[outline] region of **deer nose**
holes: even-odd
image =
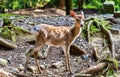
[[[81,24],[79,25],[82,27],[85,25]]]

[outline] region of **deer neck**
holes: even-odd
[[[71,30],[71,34],[75,37],[80,34],[80,29],[81,31],[80,26],[80,22],[76,20],[75,21],[75,25]]]

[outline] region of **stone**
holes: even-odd
[[[83,50],[76,45],[72,44],[70,47],[70,54],[73,55],[79,56],[85,54],[84,50]]]
[[[22,70],[23,72],[25,68],[24,67],[21,63],[18,68],[18,69],[21,73]]]
[[[41,58],[43,56],[42,51],[39,51],[37,55],[38,58]]]
[[[28,66],[28,68],[27,68],[30,72],[35,73],[37,71],[37,67],[35,66]]]
[[[118,18],[119,17],[120,19],[120,11],[115,11],[113,17]]]
[[[4,66],[2,67],[6,66],[8,61],[4,59],[0,58],[0,66]]]
[[[44,65],[40,65],[41,70],[42,69],[45,69],[47,67]]]
[[[114,1],[105,1],[103,4],[102,13],[108,13],[113,14],[115,10],[115,6]]]
[[[53,62],[52,67],[57,68],[61,68],[59,67],[63,66],[63,61],[59,61],[54,63]]]

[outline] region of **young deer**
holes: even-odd
[[[66,70],[71,72],[70,63],[69,57],[70,57],[69,51],[70,47],[70,46],[72,43],[77,37],[81,32],[82,28],[82,27],[84,24],[84,16],[83,11],[81,14],[75,15],[77,14],[73,11],[70,11],[70,15],[74,18],[75,18],[75,26],[73,27],[67,27],[63,26],[57,27],[51,25],[45,24],[41,24],[39,25],[34,27],[33,30],[34,32],[35,30],[35,34],[36,40],[35,47],[30,50],[27,56],[27,62],[26,60],[25,71],[28,63],[28,59],[29,60],[31,54],[34,54],[34,58],[39,72],[40,73],[42,72],[37,61],[37,53],[39,50],[44,44],[56,46],[61,46],[63,48],[65,57],[65,66]]]

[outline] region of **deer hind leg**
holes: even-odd
[[[31,54],[32,56],[32,50],[31,48],[28,52],[26,59],[25,68],[24,73],[26,73],[28,62],[30,59]]]
[[[66,71],[70,71],[71,74],[70,60],[69,57],[70,59],[70,55],[69,50],[70,46],[65,46],[64,48],[63,46],[65,58],[65,65]]]
[[[25,67],[25,72],[28,64],[28,60],[29,61],[31,55],[33,54],[34,56],[35,61],[38,69],[39,73],[42,73],[42,71],[39,66],[39,63],[37,59],[37,54],[39,50],[44,44],[44,42],[43,42],[39,41],[41,42],[36,42],[35,47],[30,50],[27,56]]]

